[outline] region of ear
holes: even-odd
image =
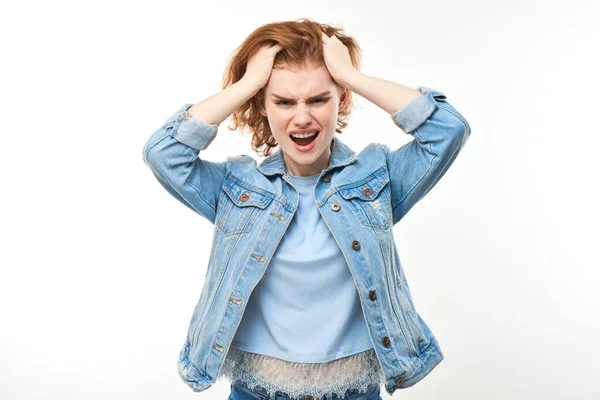
[[[348,101],[349,96],[348,95],[348,89],[342,88],[342,91],[340,97],[339,106],[339,110],[343,110],[346,108]]]

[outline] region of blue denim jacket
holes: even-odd
[[[397,389],[410,387],[425,377],[444,357],[436,338],[415,308],[394,241],[392,229],[421,198],[426,195],[449,168],[470,135],[470,125],[446,99],[445,94],[426,87],[418,87],[422,94],[391,116],[395,124],[415,139],[395,150],[384,144],[372,143],[357,154],[336,136],[332,141],[330,164],[321,174],[315,190],[314,201],[344,256],[354,279],[372,343],[387,380],[385,387],[390,396]],[[217,134],[218,125],[209,125],[184,114],[193,104],[185,104],[154,132],[143,147],[143,159],[163,187],[182,203],[214,224],[211,252],[204,285],[190,322],[187,336],[178,358],[178,369],[182,380],[198,393],[215,383],[252,291],[262,277],[297,208],[298,194],[287,174],[280,147],[260,163],[248,155],[231,156],[221,163],[199,159],[200,151],[205,150]]]

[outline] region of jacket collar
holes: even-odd
[[[354,162],[357,158],[357,154],[336,136],[334,136],[330,146],[332,154],[330,160],[329,166],[323,171],[328,171],[331,169],[348,165]],[[285,174],[285,164],[281,147],[278,147],[275,151],[261,162],[256,168],[264,175]]]

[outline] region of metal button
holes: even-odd
[[[331,179],[330,175],[324,175],[322,178],[324,182],[330,182],[331,180]]]
[[[389,337],[385,336],[386,337],[383,337],[382,341],[384,345],[384,346],[389,347],[390,343],[390,341]]]
[[[398,378],[396,381],[396,385],[397,387],[401,387],[403,383],[403,378]]]
[[[339,211],[341,207],[339,203],[338,202],[334,202],[331,206],[332,210],[337,212],[338,211]]]
[[[360,243],[356,240],[352,242],[352,248],[355,250],[359,250],[360,248]]]
[[[369,296],[370,300],[375,301],[376,299],[376,294],[375,290],[372,290],[369,292]]]
[[[365,188],[363,191],[364,194],[368,196],[372,194],[372,190],[368,188]]]
[[[240,200],[244,202],[248,200],[249,196],[249,195],[245,193],[243,194],[239,197]]]

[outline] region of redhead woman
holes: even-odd
[[[379,400],[382,384],[389,395],[418,383],[444,359],[439,342],[415,308],[391,229],[427,194],[451,166],[470,135],[470,126],[442,92],[422,86],[416,89],[360,73],[359,46],[339,28],[304,19],[263,25],[250,34],[235,52],[225,72],[222,91],[198,103],[183,105],[157,129],[143,147],[143,159],[163,187],[176,199],[215,225],[205,281],[177,362],[181,379],[196,392],[207,390],[220,378],[231,381],[230,400],[263,399],[344,399]],[[357,93],[386,111],[391,116],[390,135],[410,134],[413,140],[394,150],[386,144],[372,143],[357,153],[339,138],[352,110],[352,93]],[[242,127],[251,134],[253,150],[266,157],[260,162],[247,155],[231,155],[221,162],[206,161],[201,155],[216,137],[220,123],[232,115],[231,131]]]

